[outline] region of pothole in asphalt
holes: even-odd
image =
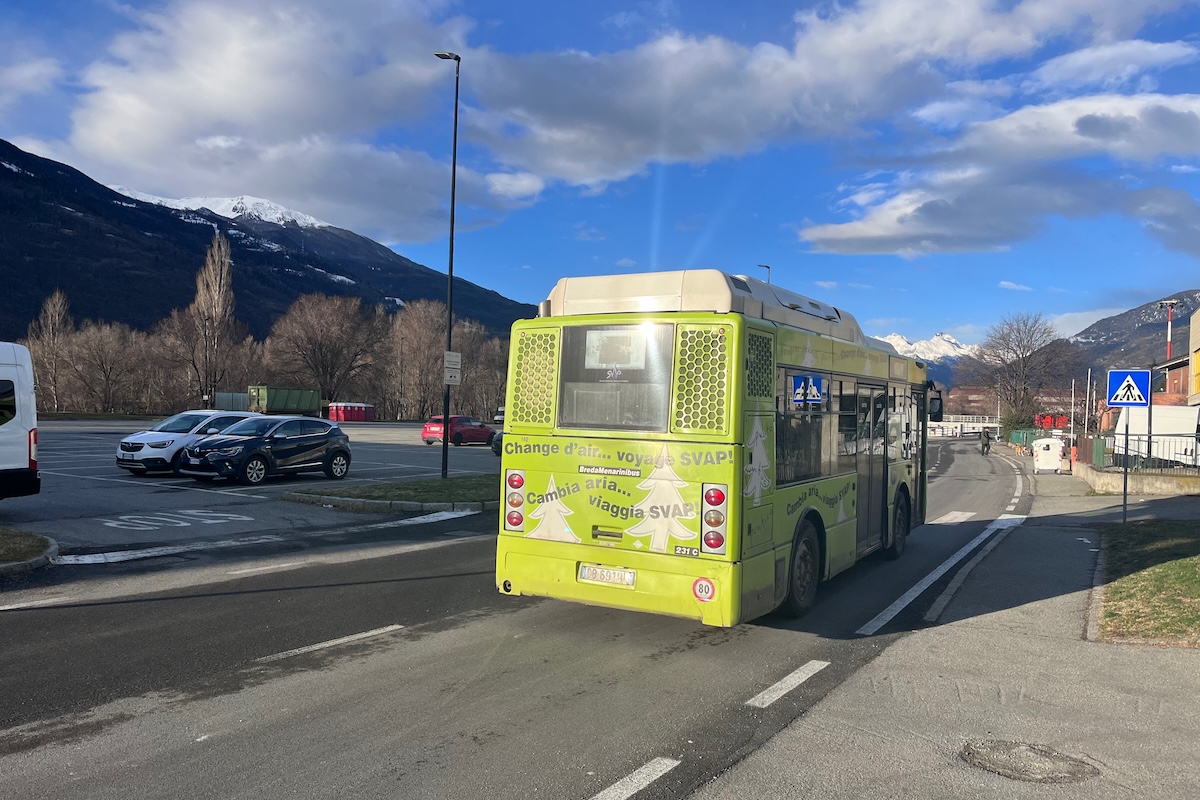
[[[1045,745],[999,740],[967,741],[960,751],[960,757],[969,764],[1012,779],[1042,783],[1065,783],[1080,782],[1099,775],[1099,770],[1081,759],[1061,753]]]

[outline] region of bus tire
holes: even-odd
[[[911,516],[908,497],[903,491],[897,496],[894,506],[892,541],[884,551],[886,558],[893,560],[898,559],[903,553],[905,549],[907,536],[911,525]]]
[[[783,613],[792,617],[799,617],[809,611],[815,603],[817,585],[820,578],[820,545],[816,530],[811,522],[806,520],[801,523],[795,537],[788,579],[788,592],[781,606]]]

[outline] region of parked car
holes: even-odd
[[[455,415],[451,415],[450,422],[449,441],[456,446],[466,443],[482,443],[490,445],[496,433],[494,428],[473,417]],[[432,416],[425,424],[422,433],[422,439],[428,446],[442,441],[443,431],[443,415]]]
[[[139,432],[126,437],[120,441],[116,454],[116,465],[134,474],[162,471],[178,472],[180,458],[184,448],[208,435],[222,432],[231,426],[248,418],[261,416],[253,412],[223,411],[207,409],[182,412],[159,422],[148,430]]]
[[[204,438],[188,446],[181,461],[180,473],[201,480],[211,480],[218,477],[236,480],[248,485],[258,485],[270,475],[323,471],[329,478],[340,479],[345,477],[349,470],[351,455],[348,437],[336,424],[319,418],[296,416],[257,416],[230,427],[222,433]]]
[[[498,456],[502,455],[502,447],[503,431],[497,431],[491,442],[491,448],[494,454]]]

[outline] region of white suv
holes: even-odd
[[[179,413],[160,422],[148,430],[136,433],[122,439],[116,452],[116,465],[134,474],[145,474],[152,471],[178,472],[180,456],[184,447],[208,435],[219,433],[245,418],[262,416],[254,412],[206,410],[194,410]]]

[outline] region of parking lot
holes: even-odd
[[[81,552],[263,536],[275,540],[353,526],[386,525],[400,515],[356,513],[280,500],[282,494],[334,485],[338,488],[440,476],[442,447],[422,444],[420,423],[340,423],[350,438],[353,457],[349,474],[344,480],[331,480],[319,473],[269,479],[253,488],[223,481],[204,483],[167,474],[135,476],[115,466],[115,455],[120,438],[149,426],[153,421],[42,421],[39,426],[39,461],[43,486],[40,495],[0,501],[0,524],[54,537],[65,552]],[[486,445],[450,447],[449,474],[499,473],[499,460]]]

